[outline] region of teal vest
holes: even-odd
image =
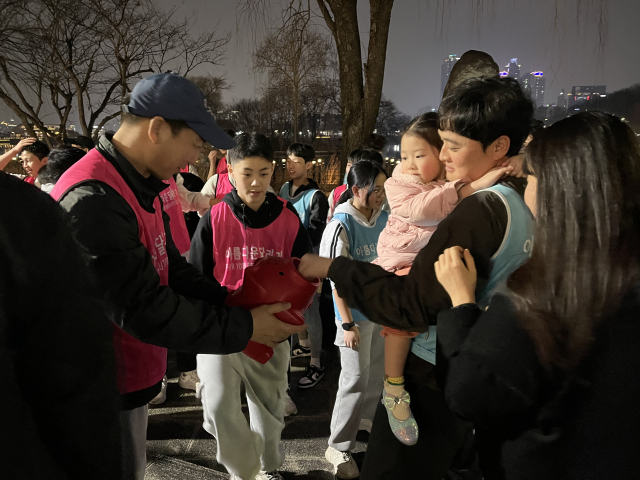
[[[482,310],[488,305],[492,294],[500,285],[504,283],[513,272],[529,259],[533,244],[534,220],[532,214],[518,193],[511,188],[504,185],[495,185],[485,190],[491,191],[500,197],[505,205],[508,219],[506,231],[501,245],[496,253],[491,258],[491,272],[487,285],[477,296],[477,304]],[[424,360],[435,365],[436,341],[436,326],[431,325],[428,332],[419,334],[412,342],[411,351]]]
[[[349,243],[351,256],[355,260],[366,262],[371,262],[378,257],[377,247],[378,243],[378,239],[386,224],[388,219],[388,213],[382,210],[374,225],[370,227],[366,227],[356,221],[353,216],[345,213],[338,213],[334,215],[331,221],[339,221],[344,227]],[[354,321],[368,320],[361,312],[351,307],[351,313]],[[334,299],[334,311],[337,319],[342,320]]]
[[[293,197],[289,196],[290,185],[289,181],[281,187],[279,196],[292,204],[296,210],[305,229],[309,227],[311,203],[314,194],[320,190],[318,189],[306,190],[299,194]]]

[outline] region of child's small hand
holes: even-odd
[[[505,165],[501,166],[492,168],[492,169],[479,179],[471,183],[472,187],[477,191],[478,190],[484,189],[492,186],[501,179],[506,176],[511,176],[513,171],[513,167],[509,165]]]
[[[360,334],[359,330],[355,324],[349,331],[344,331],[344,337],[345,345],[349,348],[354,349],[352,350],[357,350],[359,343],[360,338]]]
[[[465,185],[457,191],[460,199],[463,199],[478,191],[492,186],[505,175],[510,175],[513,170],[513,166],[499,166],[493,168],[487,173],[479,179]]]
[[[518,154],[506,160],[502,165],[504,167],[510,166],[514,169],[507,175],[518,178],[523,178],[526,176],[523,171],[523,166],[524,158],[523,154]]]
[[[468,249],[463,249],[458,246],[446,249],[434,265],[437,279],[445,289],[451,298],[453,306],[457,306],[466,303],[475,303],[475,290],[477,279],[477,274],[473,257]],[[464,264],[462,258],[462,257],[464,257]]]

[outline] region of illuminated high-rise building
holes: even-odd
[[[452,69],[455,64],[460,59],[456,54],[450,55],[445,59],[441,69],[441,90],[440,97],[441,99],[444,92],[445,87],[447,83]]]
[[[522,86],[524,91],[528,93],[538,108],[544,104],[544,95],[546,80],[542,71],[536,71],[522,75],[519,81]]]
[[[556,106],[562,108],[566,109],[567,107],[567,96],[565,95],[565,91],[566,90],[562,89],[559,94],[557,99]]]
[[[516,79],[516,80],[520,80],[520,71],[521,67],[517,62],[517,58],[512,58],[509,64],[505,67],[507,72],[507,76]]]

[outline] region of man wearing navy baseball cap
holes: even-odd
[[[163,210],[159,193],[168,187],[162,180],[169,179],[189,162],[195,161],[205,141],[224,149],[234,148],[235,143],[216,123],[202,93],[195,84],[175,74],[168,73],[150,76],[137,84],[122,108],[121,126],[115,134],[102,136],[95,148],[62,175],[51,194],[68,213],[78,241],[85,251],[89,267],[100,291],[110,307],[108,314],[113,323],[113,342],[117,360],[118,384],[122,402],[121,421],[123,457],[123,479],[143,479],[146,463],[146,430],[149,401],[160,392],[166,369],[167,348],[189,353],[228,354],[242,351],[250,339],[271,346],[304,329],[280,322],[273,314],[290,308],[288,304],[261,306],[250,311],[223,306],[227,291],[209,280],[186,261],[175,247],[169,226],[169,217]]]

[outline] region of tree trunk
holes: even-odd
[[[364,70],[365,77],[363,135],[362,140],[373,132],[378,114],[382,94],[388,37],[393,0],[370,0],[371,15],[370,26],[370,36],[368,50],[368,58]]]
[[[319,6],[336,43],[338,53],[341,100],[342,124],[341,177],[345,174],[347,154],[360,147],[364,139],[373,132],[381,98],[389,27],[393,0],[370,0],[371,17],[367,64],[363,67],[360,44],[360,39],[357,15],[357,0],[318,0]]]

